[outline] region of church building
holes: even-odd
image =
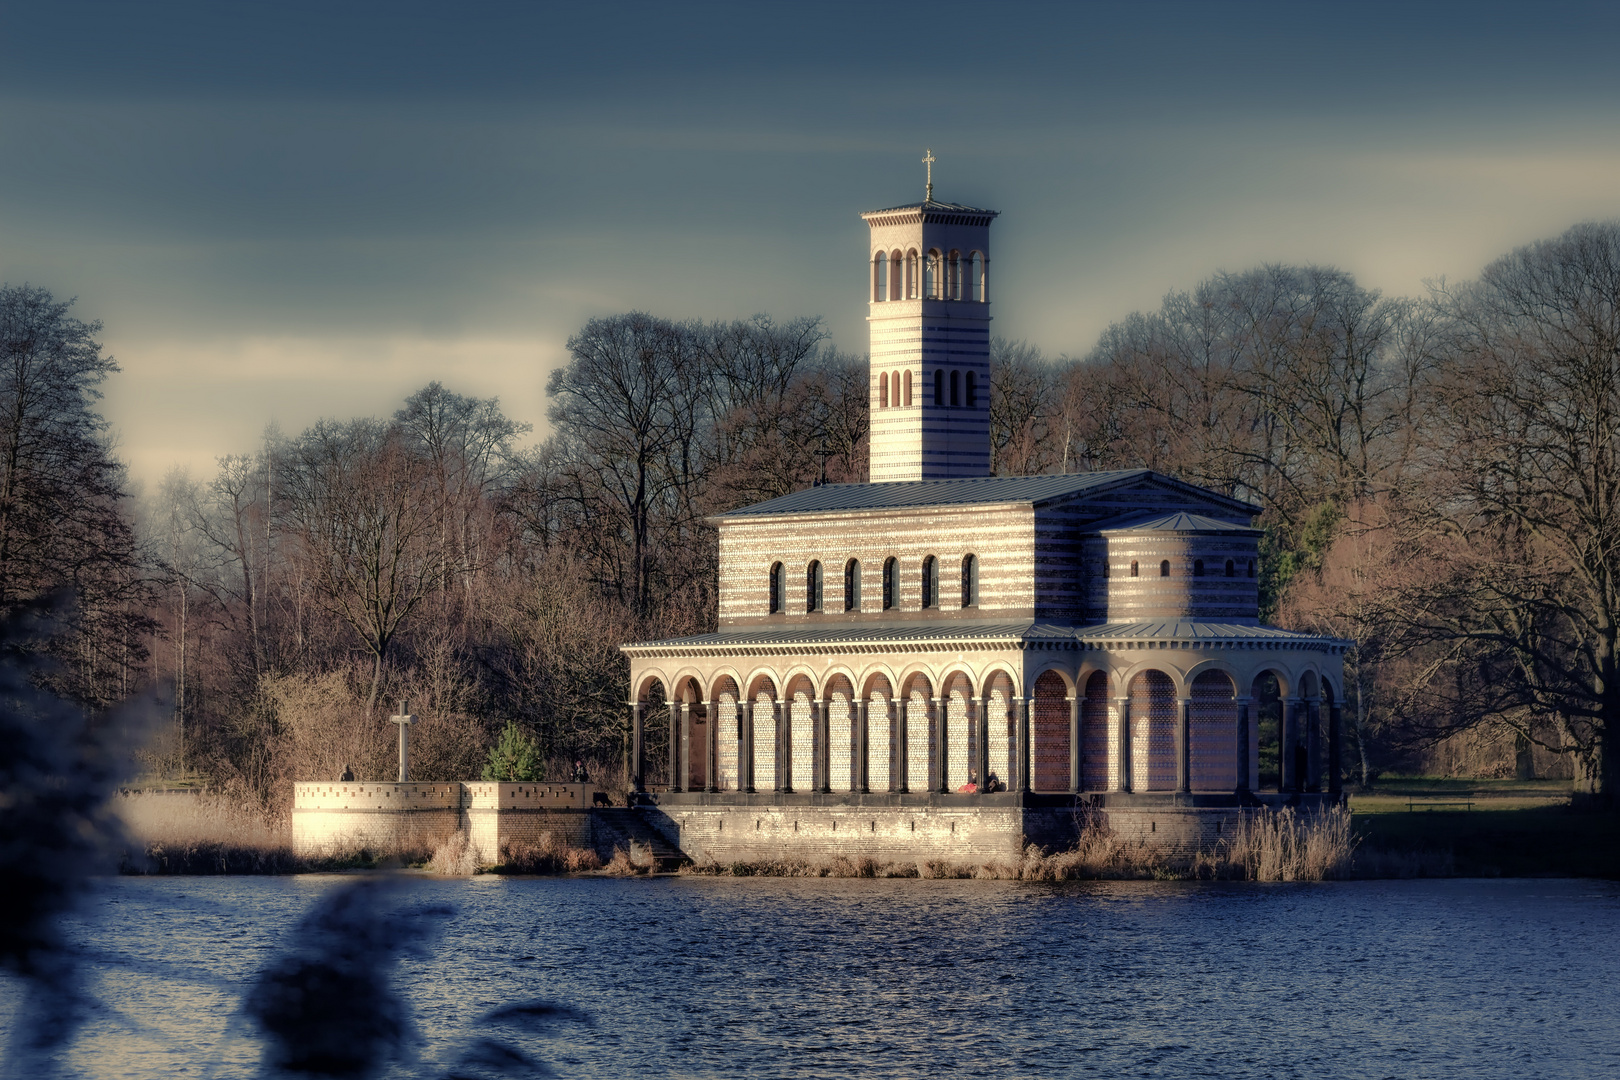
[[[1061,844],[1084,808],[1122,832],[1202,844],[1252,807],[1290,803],[1308,808],[1338,801],[1342,640],[1263,625],[1258,618],[1258,506],[1145,469],[1018,477],[990,475],[991,211],[933,200],[863,213],[868,229],[870,483],[823,485],[719,515],[719,613],[716,633],[622,646],[631,666],[633,784],[670,839],[693,859],[862,853],[972,859],[1016,854],[1027,841]],[[648,724],[668,731],[667,783],[648,791],[644,747]]]

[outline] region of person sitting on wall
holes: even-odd
[[[970,769],[969,777],[966,782],[957,789],[958,793],[976,793],[979,789],[976,780],[976,773]]]
[[[589,778],[588,772],[584,764],[582,759],[576,759],[574,764],[572,780],[576,783],[589,783]]]
[[[339,782],[353,782],[355,778],[350,765],[346,763],[339,778]]]
[[[987,773],[986,783],[984,789],[985,793],[992,793],[1006,790],[1004,782],[1003,784],[994,772]]]

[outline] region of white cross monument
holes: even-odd
[[[408,768],[408,728],[414,721],[414,717],[408,714],[407,701],[401,700],[399,714],[389,718],[399,726],[399,736],[398,751],[399,755],[398,774],[398,782],[403,783],[409,781]]]

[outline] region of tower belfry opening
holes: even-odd
[[[934,200],[931,170],[935,159],[930,149],[922,160],[928,170],[924,201],[862,214],[869,227],[870,404],[871,408],[870,477],[873,482],[932,480],[990,475],[989,394],[976,391],[989,386],[989,226],[999,212]]]

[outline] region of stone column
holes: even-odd
[[[636,792],[645,792],[643,753],[644,755],[643,707],[640,701],[631,702],[632,712],[631,755],[630,769],[632,789]]]
[[[1307,752],[1306,791],[1321,792],[1322,755],[1321,750],[1321,712],[1319,699],[1309,699],[1305,705],[1306,729],[1305,743]]]
[[[911,722],[909,701],[896,696],[894,700],[895,713],[892,728],[893,736],[896,746],[891,769],[891,776],[898,770],[897,782],[891,782],[892,789],[900,793],[909,793],[909,770],[908,766],[909,750],[907,731]]]
[[[1184,698],[1179,701],[1179,719],[1176,732],[1177,774],[1177,792],[1188,793],[1191,789],[1191,756],[1190,752],[1191,720],[1191,698]]]
[[[826,792],[830,790],[828,760],[828,735],[827,728],[828,712],[822,699],[818,698],[811,702],[812,711],[813,751],[812,757],[814,774],[812,790],[816,792]]]
[[[791,699],[785,702],[779,698],[773,701],[773,734],[775,749],[775,764],[772,791],[777,792],[792,792],[791,761]]]
[[[739,701],[739,707],[742,711],[739,716],[741,731],[739,761],[739,789],[748,793],[756,792],[754,741],[755,737],[754,703],[750,701]]]
[[[1081,700],[1077,692],[1069,697],[1069,738],[1070,742],[1069,779],[1069,790],[1071,794],[1078,794],[1082,789],[1083,782],[1082,771],[1081,722]]]
[[[706,710],[705,755],[705,790],[709,792],[718,792],[718,759],[719,721],[719,701],[711,699],[707,704]]]
[[[936,697],[930,698],[930,708],[934,733],[933,767],[930,778],[933,791],[947,793],[951,790],[948,775],[948,698]]]
[[[989,769],[988,746],[988,727],[989,701],[988,697],[973,699],[974,715],[973,719],[977,734],[977,743],[974,766],[976,773],[979,793],[985,793]]]
[[[1300,709],[1303,702],[1299,699],[1288,699],[1282,702],[1281,728],[1279,734],[1279,793],[1289,793],[1303,788],[1303,779],[1297,776],[1295,748],[1298,744],[1298,730],[1300,723]]]
[[[1250,792],[1253,781],[1250,770],[1250,710],[1251,698],[1240,697],[1236,699],[1237,709],[1237,724],[1236,737],[1237,745],[1236,792],[1241,795]]]
[[[1033,699],[1026,697],[1015,697],[1013,701],[1015,705],[1015,756],[1016,790],[1023,792],[1032,791],[1031,774],[1031,758],[1029,714]]]
[[[1127,793],[1133,791],[1130,707],[1130,700],[1128,696],[1114,698],[1117,715],[1119,752],[1117,791]]]
[[[869,793],[869,759],[870,749],[869,726],[870,698],[861,698],[856,703],[856,729],[854,733],[853,746],[854,759],[851,777],[851,789],[853,793]]]
[[[1328,736],[1328,789],[1330,794],[1337,795],[1342,794],[1342,761],[1341,757],[1342,723],[1342,708],[1336,699],[1329,705]]]
[[[690,705],[684,700],[677,705],[671,705],[670,746],[671,762],[669,791],[676,792],[688,790],[690,786],[690,756],[689,752],[690,728]]]

